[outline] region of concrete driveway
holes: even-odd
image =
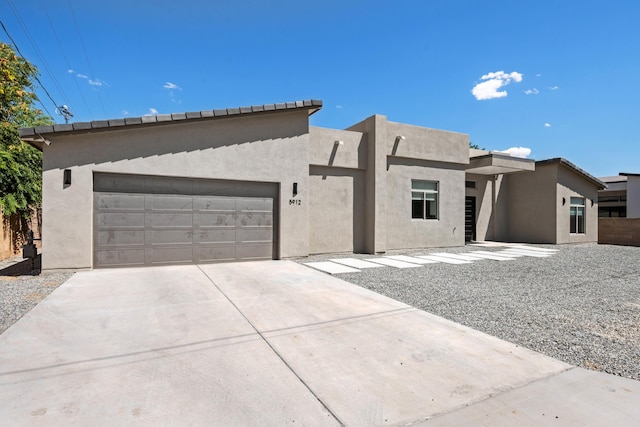
[[[420,424],[449,425],[538,425],[549,421],[557,425],[637,425],[640,420],[640,382],[577,368],[451,322],[289,261],[260,262],[132,269],[97,270],[77,273],[0,337],[0,423],[10,425],[323,425],[348,425],[359,426]]]

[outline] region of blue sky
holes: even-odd
[[[72,121],[87,121],[321,98],[325,107],[311,118],[311,125],[343,129],[373,114],[386,115],[389,120],[470,134],[471,141],[489,150],[513,150],[537,160],[562,156],[596,176],[616,175],[620,172],[640,173],[640,2],[636,0],[583,1],[494,1],[456,0],[334,1],[274,0],[266,1],[68,0],[0,0],[0,18],[26,58],[39,67],[43,84],[57,105],[66,104],[74,114]],[[57,123],[65,120],[55,114],[55,105],[41,89],[36,92]],[[0,32],[1,41],[9,41],[6,34]]]

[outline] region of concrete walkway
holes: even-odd
[[[344,425],[355,426],[425,424],[444,425],[638,425],[640,421],[640,382],[580,369],[416,309],[312,269],[287,261],[130,269],[99,270],[77,273],[0,337],[0,424],[15,425],[304,425]]]

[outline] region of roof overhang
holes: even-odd
[[[219,119],[240,116],[273,113],[295,110],[307,110],[309,116],[313,114],[322,108],[322,100],[306,100],[274,104],[269,104],[194,112],[167,114],[108,120],[39,126],[19,129],[19,135],[22,140],[41,150],[45,144],[51,144],[47,136],[60,134],[97,132],[143,126],[147,126],[204,120]]]
[[[594,185],[600,190],[607,188],[607,184],[577,166],[569,161],[563,158],[553,158],[536,162],[536,166],[540,166],[557,164],[563,166],[572,172],[580,176],[587,181],[591,182]]]
[[[507,154],[490,153],[480,156],[472,157],[469,164],[466,169],[466,173],[485,175],[490,175],[505,174],[530,171],[535,171],[535,161],[531,159],[527,159],[511,156]]]

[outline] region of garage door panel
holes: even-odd
[[[140,211],[145,209],[145,196],[140,194],[120,195],[104,194],[99,200],[99,209],[104,211],[113,210],[136,210]]]
[[[99,246],[130,245],[145,245],[145,230],[117,230],[111,229],[109,230],[98,231],[96,234],[97,243]]]
[[[179,247],[173,246],[169,247],[151,247],[146,249],[147,261],[146,263],[150,265],[165,264],[194,263],[194,251],[192,246]]]
[[[269,198],[238,198],[236,202],[236,209],[240,211],[260,211],[271,212],[273,208],[273,200]]]
[[[107,227],[111,228],[115,227],[128,228],[144,227],[145,223],[145,216],[144,212],[105,212],[103,213],[98,213],[96,220],[96,225],[100,228]]]
[[[236,255],[237,259],[270,259],[272,252],[272,247],[270,243],[266,243],[264,244],[240,245],[236,245]]]
[[[253,227],[248,227],[246,228],[238,229],[236,232],[236,241],[245,243],[250,242],[259,242],[271,244],[272,232],[271,228]]]
[[[95,251],[95,257],[96,265],[101,267],[122,266],[130,266],[145,265],[145,252],[144,248],[114,248],[112,249],[103,249]]]
[[[278,188],[277,184],[227,182],[163,177],[107,176],[97,172],[94,176],[94,266],[101,267],[171,264],[230,261],[249,259],[272,259],[274,255],[274,211],[276,204],[271,194],[277,194]]]
[[[198,239],[198,243],[209,244],[215,243],[216,244],[234,244],[236,241],[236,231],[235,227],[233,228],[228,228],[206,229],[207,230],[199,229],[196,234]]]
[[[235,227],[236,219],[236,215],[234,211],[229,212],[217,212],[205,213],[199,212],[194,214],[194,223],[200,227]]]
[[[146,196],[146,208],[155,211],[180,211],[191,212],[193,209],[193,197],[189,196],[165,196],[161,195],[155,196]]]
[[[199,262],[227,262],[236,260],[236,249],[235,245],[233,246],[225,245],[227,246],[200,246],[198,249],[198,254]]]
[[[273,215],[269,212],[239,212],[237,220],[237,225],[241,227],[249,226],[272,227],[273,223]]]
[[[193,215],[190,213],[180,213],[180,214],[173,212],[169,213],[159,212],[155,212],[147,212],[145,216],[146,220],[146,227],[167,227],[176,228],[178,227],[193,228]]]
[[[215,196],[207,197],[200,196],[198,197],[194,197],[193,204],[194,210],[203,211],[230,212],[234,212],[236,203],[235,198],[229,197],[213,197]]]
[[[170,245],[175,244],[193,244],[193,229],[185,229],[183,230],[150,230],[146,231],[146,243],[151,245],[168,244]]]

